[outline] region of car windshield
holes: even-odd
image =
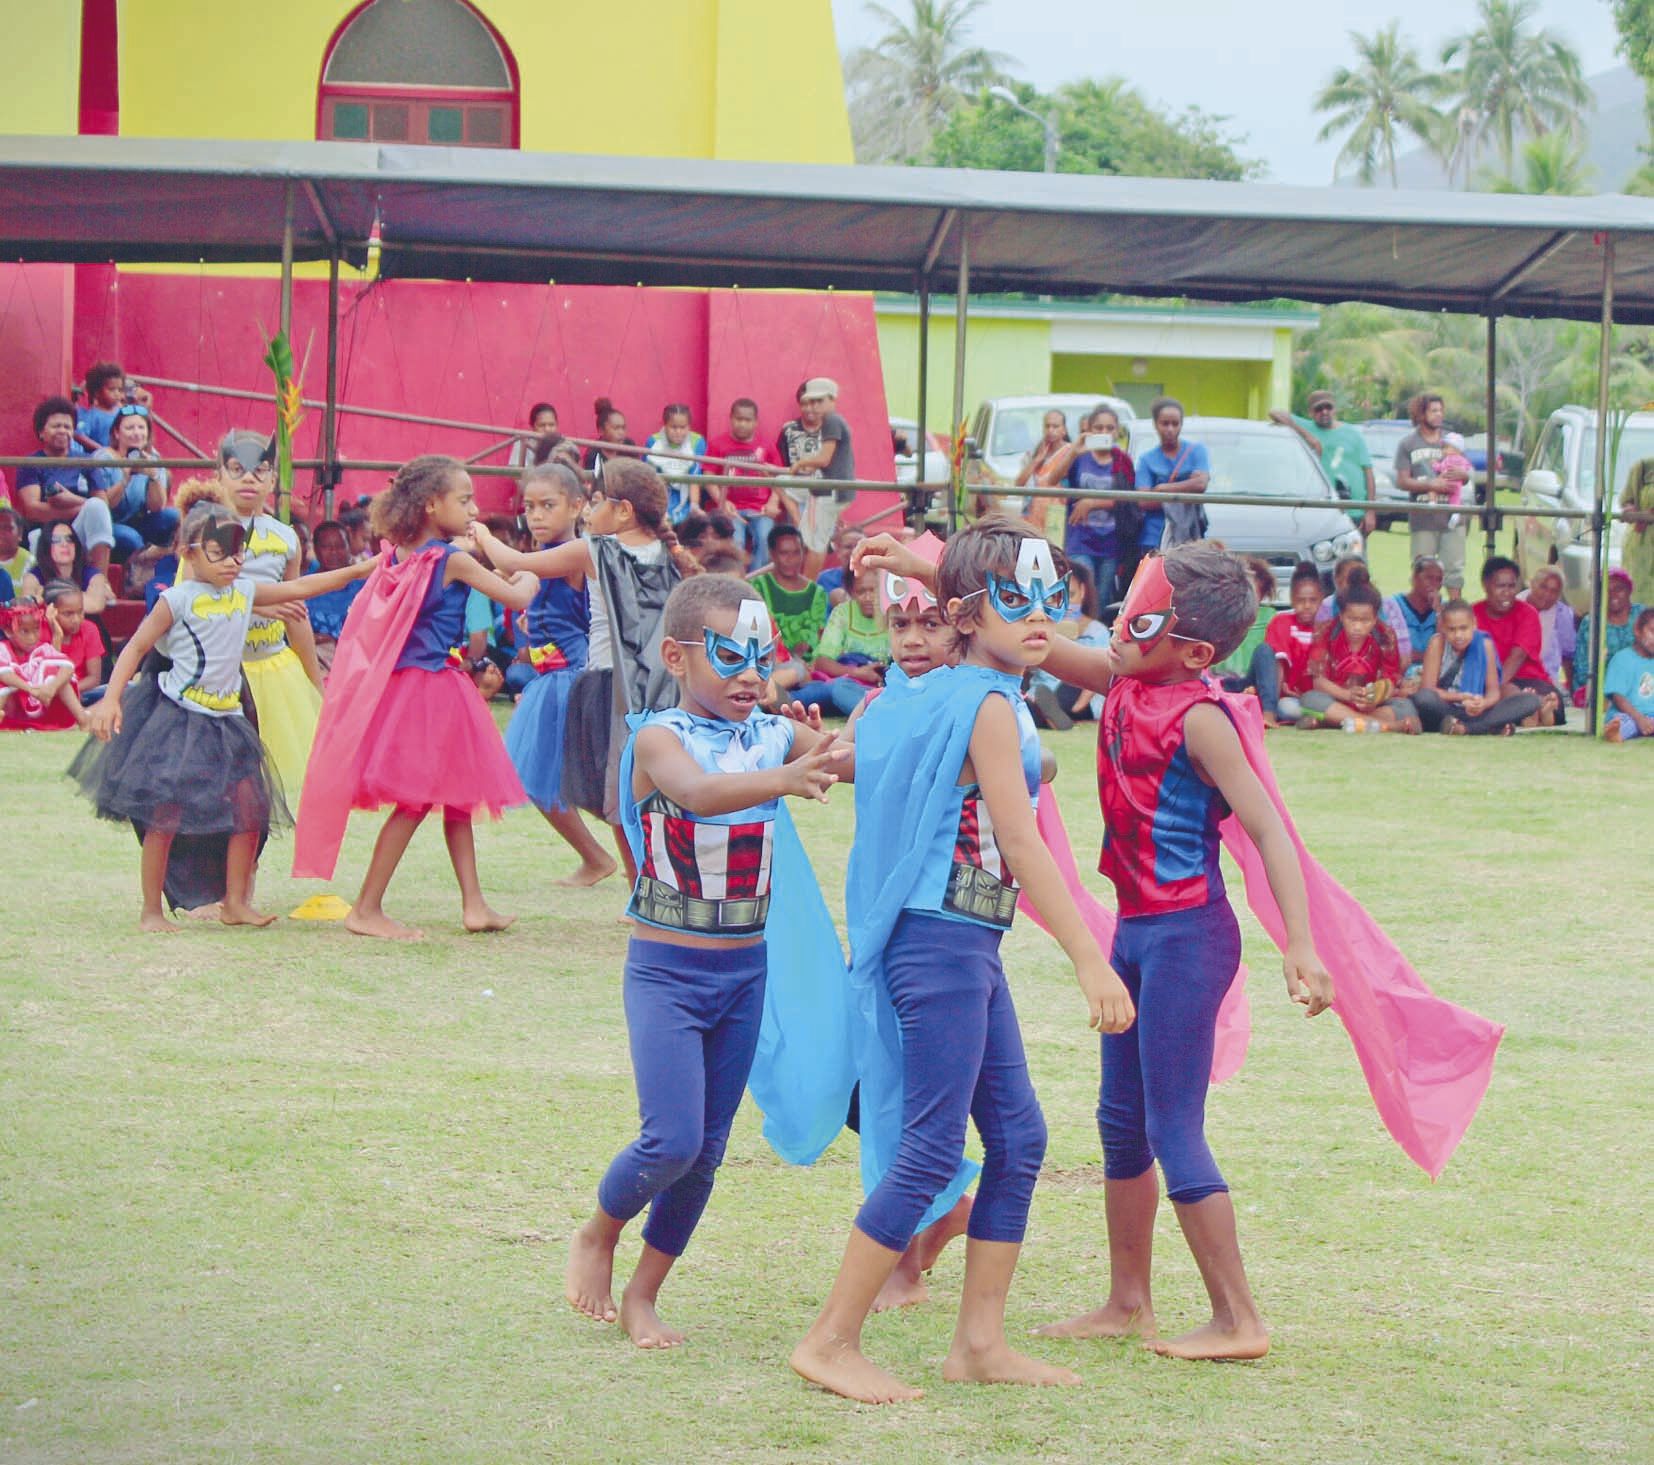
[[[984,450],[991,457],[1019,456],[1034,448],[1042,436],[1044,415],[1050,410],[1063,410],[1071,441],[1079,436],[1079,417],[1084,408],[1078,407],[1059,409],[1037,405],[1001,408],[995,414],[991,441]]]
[[[1331,485],[1298,437],[1288,429],[1208,428],[1197,422],[1190,424],[1187,441],[1198,442],[1206,448],[1211,462],[1211,480],[1208,491],[1215,494],[1243,494],[1298,499],[1331,498]],[[1138,456],[1156,445],[1153,430],[1144,423],[1144,431],[1133,435],[1133,451]]]
[[[1654,426],[1625,427],[1616,444],[1611,434],[1608,446],[1611,460],[1609,484],[1623,484],[1632,466],[1645,458],[1654,458]],[[1581,493],[1588,497],[1594,494],[1596,482],[1596,432],[1594,426],[1583,433],[1579,465],[1579,480]]]
[[[1391,467],[1398,444],[1413,430],[1409,424],[1362,426],[1359,430],[1367,445],[1375,466]]]

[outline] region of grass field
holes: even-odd
[[[1279,734],[1270,746],[1309,843],[1399,939],[1438,991],[1510,1025],[1485,1106],[1441,1182],[1431,1184],[1380,1130],[1348,1043],[1332,1016],[1308,1024],[1285,1001],[1272,951],[1244,914],[1256,1033],[1248,1065],[1210,1103],[1213,1146],[1234,1188],[1246,1252],[1276,1347],[1258,1366],[1172,1364],[1127,1344],[1032,1344],[1083,1374],[1083,1388],[1032,1393],[939,1383],[963,1257],[956,1245],[939,1262],[930,1306],[871,1322],[869,1350],[929,1393],[917,1404],[884,1411],[850,1406],[802,1386],[784,1360],[830,1282],[859,1193],[853,1147],[841,1141],[812,1172],[781,1166],[743,1108],[718,1192],[662,1307],[692,1338],[673,1355],[644,1355],[562,1303],[564,1242],[636,1119],[619,997],[621,890],[553,891],[571,860],[530,813],[480,835],[484,886],[520,923],[504,937],[464,938],[439,836],[424,830],[392,890],[392,908],[432,932],[419,948],[364,943],[327,924],[138,937],[135,843],[92,819],[61,776],[75,739],[40,736],[0,742],[0,842],[9,854],[9,928],[0,987],[0,1460],[30,1461],[982,1460],[1650,1459],[1649,830],[1654,828],[1654,750],[1540,735],[1499,742]],[[1052,1138],[1010,1315],[1013,1334],[1096,1303],[1107,1285],[1094,1109],[1097,1054],[1059,950],[1023,920],[1004,948]],[[1099,837],[1089,735],[1051,738],[1082,869]],[[1177,1332],[1202,1319],[1198,1278],[1163,1208],[1156,1299],[1162,1327]],[[830,903],[838,902],[852,807],[847,797],[799,816]],[[314,890],[285,878],[291,838],[271,847],[260,899],[285,912]],[[373,831],[355,824],[336,888],[350,895]]]

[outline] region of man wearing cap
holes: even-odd
[[[1342,497],[1353,502],[1372,504],[1376,498],[1371,455],[1365,440],[1357,429],[1336,420],[1335,400],[1331,392],[1320,390],[1311,393],[1307,402],[1310,418],[1302,418],[1277,409],[1269,413],[1270,420],[1295,430],[1319,456],[1324,470]],[[1377,528],[1376,514],[1371,508],[1347,510],[1352,520],[1368,535]]]
[[[796,396],[800,415],[783,425],[778,440],[778,451],[789,475],[840,481],[854,480],[855,472],[851,434],[847,422],[835,411],[838,383],[825,377],[809,379],[799,386]],[[821,571],[843,508],[854,496],[853,492],[839,491],[829,494],[816,494],[804,489],[784,489],[806,548],[804,575],[813,580]]]

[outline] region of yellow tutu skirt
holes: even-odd
[[[260,737],[270,761],[278,775],[287,800],[296,809],[323,699],[306,673],[296,653],[289,646],[270,657],[243,663],[243,671],[257,710]]]

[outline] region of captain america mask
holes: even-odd
[[[1045,540],[1032,536],[1022,540],[1014,576],[1006,576],[993,572],[987,574],[986,594],[989,602],[1000,617],[1008,623],[1019,622],[1040,609],[1051,621],[1062,621],[1067,611],[1069,598],[1068,581],[1057,573],[1050,546]]]
[[[738,609],[733,635],[725,635],[709,627],[705,628],[703,642],[681,641],[685,645],[702,644],[710,667],[722,679],[730,679],[752,668],[761,680],[768,680],[774,670],[776,642],[769,634],[770,620],[767,607],[760,600],[744,600]]]

